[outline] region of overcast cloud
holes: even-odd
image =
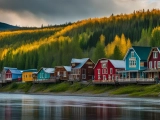
[[[1,22],[5,22],[13,25],[28,26],[41,26],[42,24],[46,25],[50,24],[54,25],[55,24],[62,24],[66,22],[74,22],[80,20],[89,18],[109,16],[113,13],[113,14],[128,13],[135,11],[133,10],[151,9],[160,7],[160,0],[0,0],[0,20]]]

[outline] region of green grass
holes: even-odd
[[[50,87],[49,88],[49,92],[64,92],[68,90],[70,86],[70,84],[66,82],[62,82],[64,83],[61,83],[54,85]]]
[[[116,86],[108,86],[94,85],[90,85],[88,86],[87,86],[81,89],[80,92],[88,92],[93,94],[97,94],[102,93],[109,91],[115,87]]]
[[[23,83],[12,83],[4,86],[0,88],[0,91],[3,92],[14,92],[16,91],[28,93],[28,92],[39,93],[50,93],[67,92],[65,91],[72,93],[85,93],[98,94],[107,92],[108,93],[112,95],[122,95],[127,94],[128,96],[145,97],[156,97],[160,95],[160,84],[150,85],[131,85],[123,86],[105,85],[95,85],[91,84],[87,85],[81,84],[80,82],[76,82],[72,84],[71,84],[67,82],[61,82],[63,83],[49,84],[41,84]]]
[[[128,94],[130,96],[146,97],[155,97],[159,95],[160,93],[160,84],[155,84],[157,85],[135,85],[121,86],[116,89],[117,90],[113,90],[109,93],[116,95]]]
[[[74,92],[76,92],[80,90],[86,86],[87,85],[84,85],[78,82],[75,83],[71,84],[73,85],[70,85],[69,91]]]

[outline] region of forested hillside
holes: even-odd
[[[98,18],[89,19],[80,21],[62,26],[55,26],[29,30],[30,29],[22,30],[10,31],[6,31],[0,32],[0,69],[4,66],[16,67],[20,69],[36,68],[45,67],[53,67],[59,65],[70,65],[71,58],[76,58],[89,57],[96,62],[100,58],[106,57],[113,59],[123,59],[124,56],[128,49],[131,45],[150,46],[160,46],[160,10],[155,9],[151,11],[148,10],[136,11],[130,14],[111,15],[110,17]]]
[[[5,23],[0,22],[0,30],[10,30],[8,29],[12,30],[10,29],[16,29],[20,27],[10,25]]]

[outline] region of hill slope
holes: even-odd
[[[137,45],[159,45],[154,43],[150,42],[153,38],[153,33],[159,34],[159,32],[157,33],[160,29],[154,29],[160,25],[160,10],[155,9],[151,11],[135,11],[131,14],[111,15],[110,17],[87,19],[63,26],[54,26],[46,28],[34,29],[19,30],[13,31],[0,32],[0,69],[4,66],[17,67],[20,69],[36,68],[45,67],[53,67],[57,65],[70,65],[71,58],[76,58],[89,57],[95,61],[101,57],[105,57],[115,59],[122,59],[124,55],[127,50],[132,44]]]
[[[17,28],[18,28],[20,27],[10,25],[5,23],[0,22],[0,30],[9,30]]]

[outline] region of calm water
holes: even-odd
[[[42,95],[36,95],[14,94],[0,94],[0,120],[160,120],[160,100],[158,99],[144,98],[129,98],[109,97],[92,97],[70,96],[64,96]]]

